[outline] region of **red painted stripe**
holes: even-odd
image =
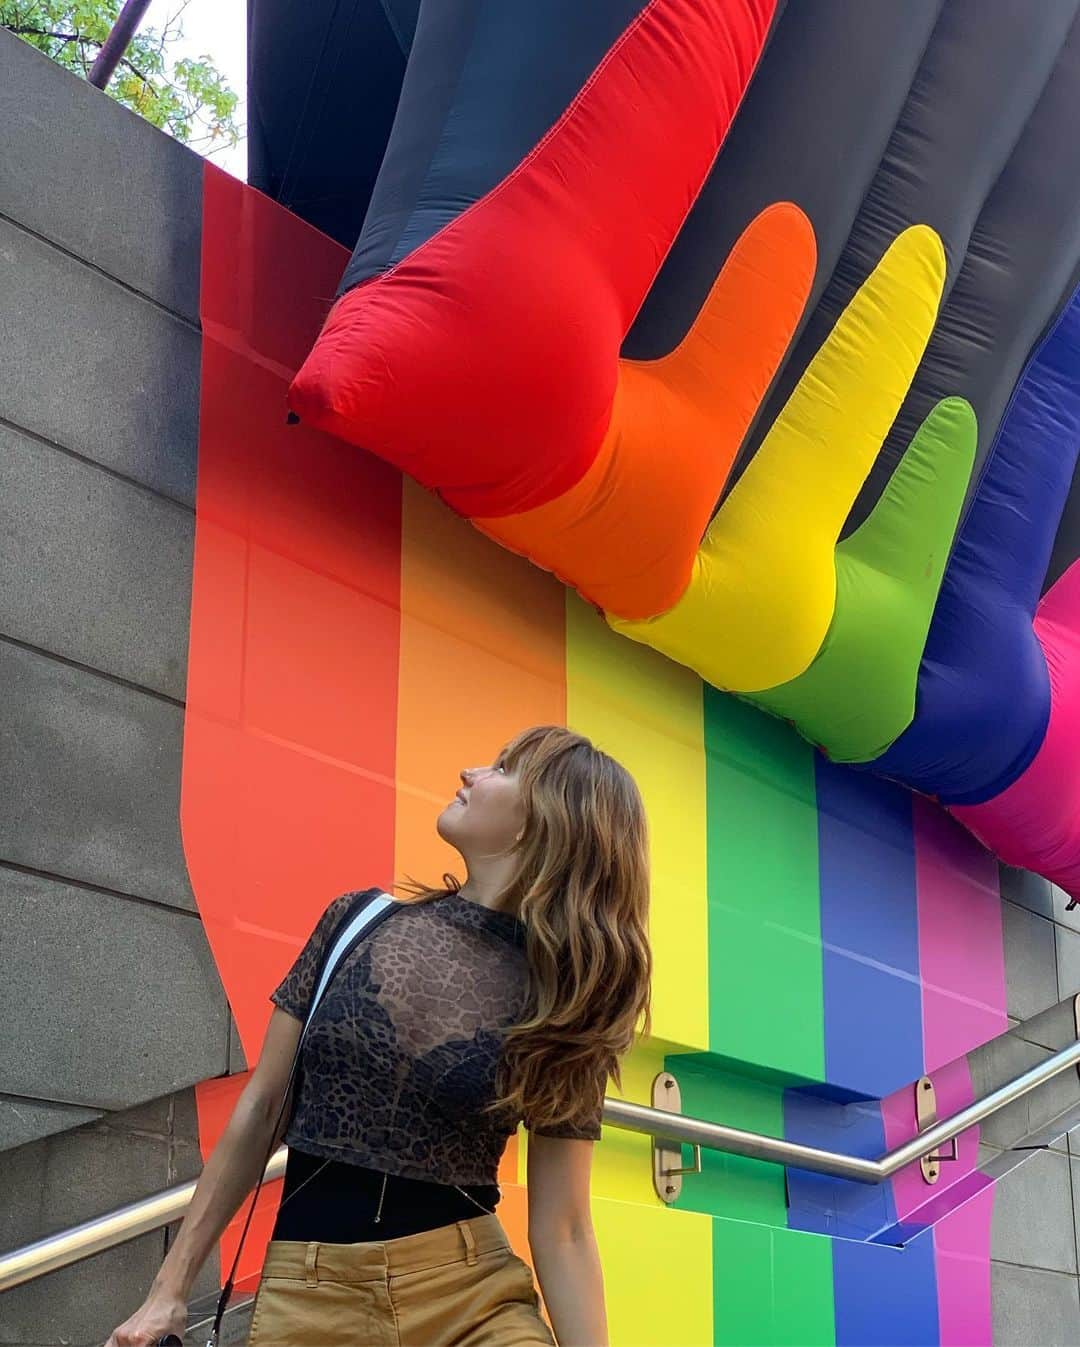
[[[390,880],[394,855],[396,711],[400,613],[400,476],[383,462],[305,427],[286,426],[286,389],[296,363],[311,343],[345,258],[343,250],[264,197],[207,165],[204,186],[201,316],[204,332],[190,643],[180,813],[185,854],[197,902],[249,1063],[256,1060],[271,1010],[268,998],[328,901],[339,892]],[[244,1077],[204,1084],[197,1093],[204,1155],[214,1147]],[[259,1268],[276,1200],[270,1191],[245,1256],[248,1274]],[[222,1258],[231,1261],[236,1222],[222,1241]]]

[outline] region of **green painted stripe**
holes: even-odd
[[[788,1085],[825,1080],[825,1051],[817,812],[813,750],[788,725],[764,716],[746,704],[704,686],[706,772],[710,1053],[667,1059],[680,1081],[685,1112],[782,1137],[784,1091]],[[712,1212],[714,1342],[725,1347],[834,1347],[835,1329],[831,1243],[827,1238],[789,1230],[783,1168],[703,1150],[701,1175],[687,1175],[678,1205]]]
[[[750,1067],[812,1081],[824,1080],[825,1050],[816,796],[813,750],[787,726],[706,685],[704,690],[707,809],[707,869],[710,959],[709,1051]]]
[[[719,1068],[715,1059],[704,1054],[668,1055],[664,1064],[679,1080],[682,1109],[687,1115],[719,1121],[732,1126],[778,1136],[783,1134],[782,1088],[774,1082],[741,1077]],[[784,1169],[780,1166],[702,1148],[702,1175],[684,1176],[682,1192],[675,1206],[741,1220],[760,1222],[782,1227],[787,1225]],[[683,1147],[683,1165],[693,1162],[691,1147]]]
[[[718,1347],[834,1347],[835,1335],[831,1244],[827,1237],[722,1219],[713,1223],[714,1275],[714,1344]]]

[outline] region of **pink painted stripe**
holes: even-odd
[[[926,1069],[931,1074],[1007,1030],[1005,971],[998,872],[996,860],[942,810],[920,796],[913,797]]]
[[[971,1101],[973,1094],[966,1054],[1007,1030],[1005,967],[997,862],[941,809],[917,795],[913,799],[925,1069],[934,1078],[939,1114],[944,1115]],[[941,1347],[965,1347],[992,1342],[990,1256],[993,1192],[977,1174],[978,1127],[960,1138],[958,1162],[944,1167],[956,1206],[934,1226]],[[916,1173],[899,1176],[896,1187],[898,1209],[915,1201],[913,1186],[920,1188],[922,1203],[928,1190]]]
[[[939,1307],[939,1340],[943,1347],[985,1347],[992,1343],[991,1284],[991,1234],[995,1188],[988,1183],[971,1199],[946,1215],[934,1228],[934,1235]]]
[[[946,1184],[953,1188],[974,1170],[977,1163],[978,1129],[974,1128],[960,1138],[958,1162],[945,1165],[939,1183],[932,1188],[925,1185],[917,1163],[900,1172],[893,1181],[893,1192],[898,1222],[931,1223],[933,1219],[930,1204],[938,1205]],[[917,1133],[913,1085],[907,1086],[885,1099],[882,1106],[886,1146],[891,1151]],[[933,1073],[939,1117],[954,1112],[972,1100],[971,1081],[966,1059],[962,1057]],[[961,1191],[950,1192],[950,1205],[962,1200]]]

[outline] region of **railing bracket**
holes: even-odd
[[[915,1102],[917,1127],[920,1133],[925,1131],[938,1122],[935,1088],[930,1076],[924,1076],[915,1084]],[[956,1137],[950,1140],[951,1153],[936,1151],[920,1158],[920,1167],[924,1181],[928,1184],[936,1184],[940,1176],[940,1163],[944,1161],[955,1161],[958,1157]]]
[[[694,1165],[682,1166],[682,1147],[680,1143],[661,1137],[653,1137],[653,1180],[655,1191],[665,1204],[670,1204],[677,1200],[681,1192],[683,1174],[700,1173],[702,1168],[701,1148],[699,1144],[691,1143],[694,1153]],[[662,1071],[652,1080],[651,1103],[654,1109],[677,1114],[682,1113],[681,1094],[677,1080],[670,1072]]]

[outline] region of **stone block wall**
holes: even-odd
[[[0,1248],[12,1248],[198,1174],[200,1163],[192,1084],[245,1066],[188,879],[178,818],[193,539],[200,352],[198,321],[202,164],[196,156],[7,33],[0,33],[0,646],[0,943]],[[0,1344],[98,1344],[142,1297],[168,1245],[164,1229],[0,1296]]]

